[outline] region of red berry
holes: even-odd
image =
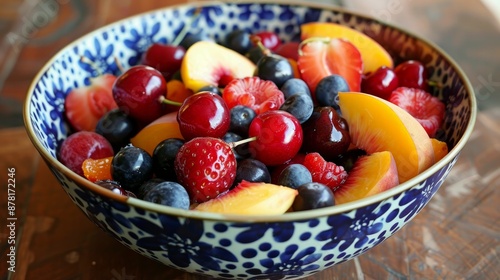
[[[300,43],[298,42],[288,42],[280,45],[277,48],[273,50],[275,54],[297,61],[299,56],[299,47]]]
[[[79,175],[84,176],[82,165],[85,160],[89,158],[94,159],[100,159],[113,156],[114,152],[110,143],[102,136],[94,132],[86,131],[79,131],[68,136],[62,143],[58,156],[59,161],[64,165]]]
[[[141,58],[141,64],[153,67],[154,68],[161,72],[166,81],[170,80],[174,73],[180,70],[182,61],[184,57],[185,53],[185,49],[183,47],[179,46],[168,45],[159,43],[154,43],[144,52]]]
[[[412,88],[400,87],[393,92],[389,98],[389,101],[402,108],[414,117],[424,128],[430,137],[434,137],[437,131],[441,126],[443,122],[445,113],[445,107],[444,103],[424,90]]]
[[[258,114],[271,110],[278,110],[285,100],[284,95],[274,83],[270,81],[263,80],[258,77],[247,77],[245,78],[232,80],[223,90],[222,96],[227,105],[230,109],[238,105],[246,106],[251,108]]]
[[[342,166],[336,165],[335,163],[324,160],[322,156],[318,153],[308,153],[304,159],[303,164],[311,173],[313,181],[314,182],[323,184],[329,187],[332,191],[339,187],[346,179],[348,174],[347,173]]]
[[[77,131],[94,131],[98,121],[106,113],[117,107],[112,95],[112,87],[117,77],[108,73],[90,80],[91,84],[88,86],[73,89],[67,96],[64,104],[66,117],[73,128]]]
[[[395,67],[394,71],[398,79],[399,86],[402,87],[416,88],[428,91],[428,76],[427,71],[425,67],[421,62],[414,60],[410,60],[403,62]]]
[[[151,67],[143,65],[138,65],[130,68],[118,77],[113,87],[113,96],[119,107],[133,118],[141,123],[146,124],[155,120],[165,113],[165,105],[160,102],[160,96],[166,96],[166,83],[161,73],[157,70]]]
[[[249,131],[249,137],[256,137],[256,140],[249,143],[249,151],[254,158],[270,166],[280,165],[293,158],[299,151],[303,141],[303,133],[302,128],[299,122],[294,116],[287,112],[279,110],[273,110],[257,115],[250,124]]]
[[[314,94],[317,84],[325,77],[334,74],[342,76],[346,81],[349,86],[349,91],[360,91],[361,78],[363,67],[363,62],[359,51],[351,42],[341,39],[330,39],[326,40],[320,39],[316,39],[308,42],[304,41],[302,46],[299,51],[298,66],[301,77],[308,85],[312,94]]]
[[[180,131],[185,140],[189,140],[198,137],[210,137],[221,138],[229,130],[230,124],[230,111],[222,98],[218,95],[211,92],[205,91],[187,97],[184,101],[178,112],[177,119]]]
[[[229,190],[236,176],[236,160],[233,152],[230,146],[220,139],[209,137],[199,137],[186,142],[179,150],[174,163],[175,170],[179,183],[185,187],[193,203],[201,203],[212,199]]]
[[[368,75],[362,79],[361,88],[362,92],[374,95],[387,100],[393,91],[398,87],[399,83],[398,78],[395,73],[390,67],[383,66],[379,68],[374,72]]]

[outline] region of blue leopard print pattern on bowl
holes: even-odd
[[[136,206],[131,198],[128,205],[102,196],[80,186],[63,172],[46,161],[70,198],[90,220],[125,246],[145,256],[177,269],[223,279],[292,279],[301,278],[360,255],[392,235],[407,223],[424,207],[441,185],[455,163],[456,155],[447,164],[413,187],[388,199],[344,213],[301,220],[272,222],[235,222],[182,217],[146,210]],[[152,42],[170,43],[194,14],[196,7],[187,5],[158,10],[112,24],[89,34],[59,52],[33,84],[28,107],[29,122],[37,139],[43,148],[51,157],[56,158],[57,148],[71,131],[64,119],[64,98],[72,88],[88,85],[91,78],[103,73],[121,74],[119,64],[126,68],[137,63],[141,55]],[[447,103],[445,124],[438,137],[454,147],[466,130],[471,108],[464,82],[451,63],[430,45],[403,32],[362,16],[350,14],[336,9],[259,2],[255,3],[223,4],[219,3],[202,5],[201,14],[192,24],[191,32],[196,33],[202,29],[218,42],[233,29],[244,29],[249,31],[268,30],[275,32],[285,41],[298,40],[300,23],[316,21],[329,21],[343,24],[364,32],[378,41],[398,60],[418,59],[426,63],[433,80],[442,82],[443,86],[431,92]]]

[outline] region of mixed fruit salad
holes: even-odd
[[[448,153],[447,144],[435,137],[444,119],[445,105],[429,93],[430,87],[439,86],[429,81],[425,65],[415,60],[404,61],[396,65],[386,50],[374,40],[354,29],[334,23],[312,22],[301,25],[301,42],[284,42],[275,33],[268,31],[253,33],[243,30],[233,30],[220,42],[201,36],[189,34],[177,40],[179,44],[152,44],[144,53],[139,64],[126,69],[119,75],[103,74],[92,79],[90,85],[73,89],[65,98],[65,116],[73,131],[62,144],[58,153],[59,161],[76,173],[101,186],[119,194],[182,209],[233,214],[269,215],[327,207],[350,202],[385,191],[416,176]]]

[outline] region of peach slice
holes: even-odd
[[[356,92],[346,92],[344,93],[339,93],[339,104],[341,109],[342,115],[348,124],[351,140],[354,146],[364,150],[369,154],[384,151],[390,151],[395,159],[400,183],[402,183],[412,178],[435,163],[432,143],[428,135],[418,121],[407,112],[396,105],[373,95]]]
[[[177,121],[177,112],[175,111],[162,116],[143,128],[131,139],[131,143],[135,146],[143,149],[151,155],[158,144],[162,141],[166,139],[172,138],[176,138],[183,139],[183,138],[180,132],[179,125]]]
[[[209,85],[223,87],[233,79],[253,76],[255,68],[255,64],[246,57],[230,49],[216,43],[209,41],[199,41],[191,46],[186,52],[181,65],[181,76],[185,86],[195,92],[201,88]]]
[[[356,161],[345,182],[338,188],[334,192],[335,203],[338,204],[350,202],[376,194],[389,189],[399,184],[396,163],[391,153],[387,151],[378,152],[365,156],[361,157]]]
[[[448,148],[447,143],[439,140],[435,138],[431,138],[432,143],[434,151],[435,159],[436,162],[442,159],[448,152]]]
[[[216,198],[197,205],[194,210],[227,214],[256,215],[269,215],[282,214],[288,211],[299,191],[285,186],[265,183],[243,181],[235,187],[235,188],[224,194]]]
[[[334,23],[320,22],[313,22],[309,23],[301,24],[301,38],[302,40],[313,37],[342,38],[347,40],[357,47],[361,54],[364,67],[363,69],[363,73],[375,72],[379,67],[384,66],[391,68],[393,68],[394,64],[393,60],[389,53],[378,43],[370,37],[359,31],[349,27]]]

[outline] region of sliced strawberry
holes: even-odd
[[[186,142],[178,151],[174,164],[176,175],[180,184],[185,187],[193,203],[201,203],[212,199],[229,190],[236,176],[236,160],[233,152],[230,146],[220,139],[209,137],[199,137]]]
[[[299,51],[298,66],[301,77],[308,85],[312,94],[314,95],[316,87],[320,80],[325,77],[334,74],[341,75],[348,83],[350,91],[360,91],[360,87],[362,76],[363,64],[360,52],[353,44],[346,40],[342,39],[311,38],[303,42]]]
[[[270,81],[263,80],[258,77],[247,77],[245,78],[232,80],[223,90],[222,96],[228,107],[230,109],[238,105],[243,105],[251,108],[258,114],[271,110],[278,110],[285,100],[284,95],[274,83]]]
[[[414,117],[424,128],[430,137],[434,137],[437,131],[441,126],[443,122],[445,113],[445,107],[444,103],[424,90],[414,88],[400,87],[393,91],[388,100],[393,103],[402,108]]]
[[[327,186],[331,189],[334,190],[340,186],[346,179],[348,174],[343,167],[335,164],[336,163],[326,161],[319,153],[310,153],[306,155],[302,164],[310,171],[312,176],[313,182],[321,183]]]
[[[94,131],[98,121],[105,113],[117,107],[112,94],[112,86],[116,79],[116,76],[109,74],[104,74],[104,75],[91,79],[91,85],[73,89],[67,96],[65,100],[65,114],[67,119],[73,128],[77,131]]]

